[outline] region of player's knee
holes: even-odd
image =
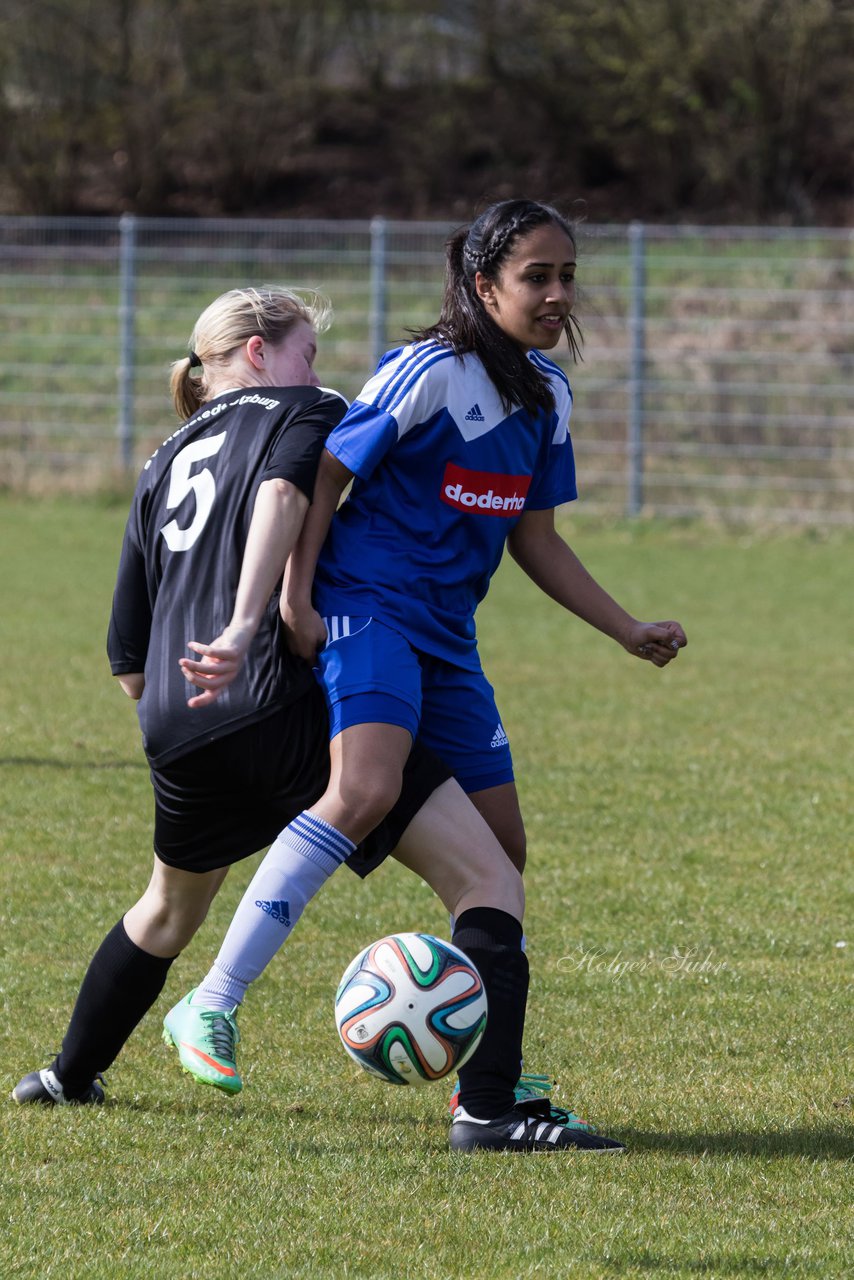
[[[344,817],[342,824],[354,840],[360,840],[372,830],[387,816],[399,797],[402,784],[401,771],[391,770],[378,771],[365,769],[357,777],[341,779],[338,786],[338,798]]]

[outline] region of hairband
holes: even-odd
[[[195,351],[191,351],[189,354],[189,367],[190,369],[202,367],[202,361]]]

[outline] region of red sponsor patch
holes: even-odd
[[[531,479],[529,475],[510,475],[467,470],[449,462],[445,468],[440,497],[445,503],[461,510],[508,517],[517,516],[522,512]]]

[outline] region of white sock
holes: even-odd
[[[281,833],[263,860],[239,904],[213,966],[193,995],[192,1004],[208,1008],[230,1010],[241,1003],[249,984],[261,974],[292,931],[304,908],[333,872],[355,850],[355,845],[333,826],[310,812],[303,812]]]

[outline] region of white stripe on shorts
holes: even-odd
[[[322,619],[327,630],[327,644],[331,644],[342,638],[348,638],[351,634],[351,620],[349,616],[331,616]]]

